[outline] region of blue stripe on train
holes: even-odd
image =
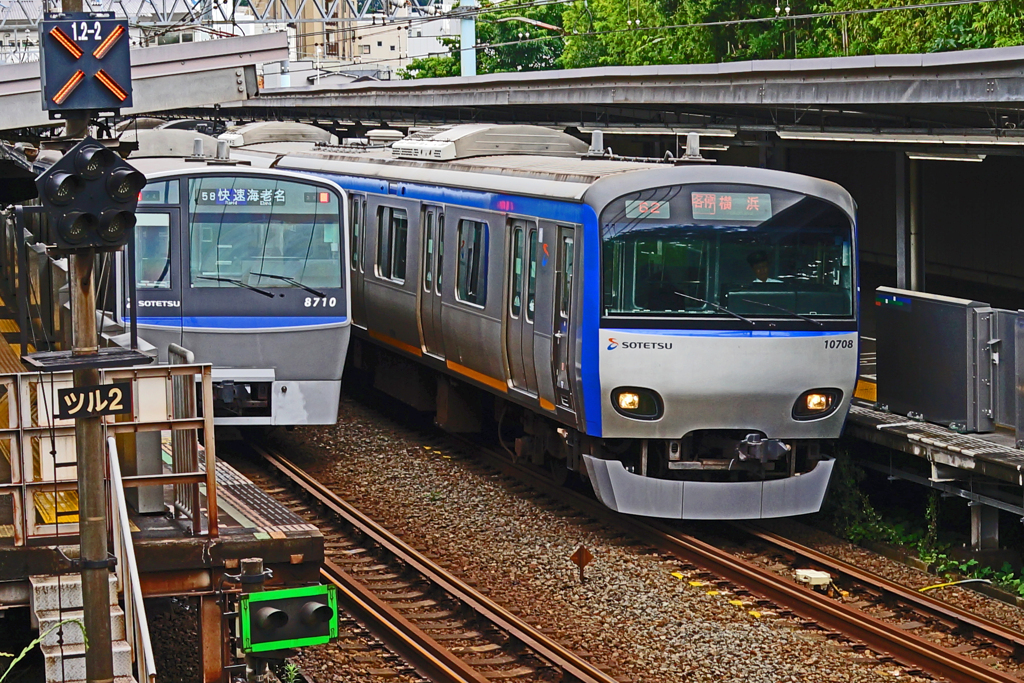
[[[856,334],[856,329],[840,331],[813,331],[761,330],[712,330],[690,329],[653,329],[631,328],[602,328],[600,333],[672,336],[717,337],[817,337]]]
[[[584,205],[580,203],[472,190],[430,186],[403,182],[391,182],[389,191],[388,182],[378,179],[313,172],[298,168],[298,172],[329,179],[349,191],[391,195],[435,204],[446,203],[467,207],[534,217],[556,221],[562,221],[581,224],[585,219]]]
[[[336,325],[344,323],[349,319],[345,316],[335,317],[309,317],[289,316],[274,317],[252,316],[214,316],[192,317],[187,316],[183,318],[175,317],[138,317],[138,324],[163,327],[177,327],[219,329],[282,329],[328,325]]]

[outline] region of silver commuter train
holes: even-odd
[[[141,193],[135,233],[136,301],[132,302],[123,251],[118,269],[118,319],[126,321],[130,306],[136,306],[140,337],[165,355],[170,342],[194,352],[196,361],[214,364],[215,423],[220,426],[335,424],[350,330],[350,293],[344,191],[332,181],[285,170],[258,168],[222,159],[182,156],[181,142],[190,149],[196,134],[188,131],[139,131],[141,151],[128,159],[149,181]],[[206,137],[208,153],[217,142]]]
[[[420,408],[436,410],[439,423],[469,432],[492,418],[517,456],[584,474],[606,506],[625,513],[684,519],[753,519],[803,514],[819,510],[834,464],[826,448],[841,432],[857,377],[857,327],[855,207],[851,195],[833,183],[795,174],[755,168],[632,162],[586,157],[586,144],[568,135],[530,126],[467,125],[421,131],[387,148],[264,143],[236,151],[252,163],[311,175],[336,183],[348,192],[355,365],[372,369],[377,386]]]

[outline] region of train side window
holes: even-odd
[[[406,257],[408,226],[407,210],[381,206],[378,210],[377,276],[400,283],[404,283],[406,272]]]
[[[573,252],[574,242],[571,237],[563,237],[562,248],[562,288],[560,306],[560,315],[564,318],[568,318],[571,299],[574,261],[574,256]]]
[[[362,222],[361,203],[361,198],[358,196],[353,196],[350,200],[350,230],[351,270],[357,270],[360,260],[360,242]]]
[[[432,210],[424,211],[425,239],[425,245],[423,275],[423,287],[425,292],[430,292],[433,284],[433,266],[435,246],[434,225],[434,213]]]
[[[437,236],[438,240],[437,245],[438,254],[437,258],[436,279],[436,292],[442,292],[442,281],[443,269],[444,247],[445,217],[442,212],[437,218]]]
[[[526,320],[533,323],[534,318],[536,294],[537,263],[538,251],[538,230],[532,229],[529,234],[529,253],[527,279],[526,312]]]
[[[456,278],[457,282],[457,298],[461,301],[482,306],[486,303],[486,256],[488,237],[488,227],[486,223],[463,218],[458,225],[458,258]]]
[[[523,271],[524,260],[523,255],[523,230],[520,226],[513,231],[512,246],[512,260],[510,298],[510,313],[513,318],[519,318],[522,308],[522,297]]]
[[[142,289],[170,289],[171,285],[170,228],[170,215],[166,213],[140,213],[136,213],[135,243],[137,288]]]

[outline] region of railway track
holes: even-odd
[[[251,444],[269,470],[238,464],[245,475],[299,514],[317,521],[325,537],[326,559],[321,572],[323,579],[339,588],[339,605],[407,663],[401,669],[437,683],[480,683],[497,680],[573,681],[581,683],[623,683],[513,614],[353,507],[278,453]]]
[[[797,583],[790,572],[784,575],[724,550],[716,544],[682,532],[665,523],[615,514],[594,500],[554,484],[543,471],[514,463],[505,455],[457,435],[447,437],[480,454],[489,465],[551,497],[566,502],[590,518],[627,532],[631,537],[729,584],[739,593],[748,592],[804,619],[804,626],[821,628],[828,637],[850,639],[855,647],[866,647],[884,659],[891,659],[915,671],[951,681],[978,681],[988,683],[1020,683],[1024,653],[1024,635],[915,591],[906,588],[751,525],[733,525],[748,536],[774,548],[774,552],[800,559],[804,567],[825,569],[853,592],[852,601],[837,599]]]

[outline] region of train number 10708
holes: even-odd
[[[304,303],[305,307],[335,307],[337,304],[337,297],[306,297]]]
[[[850,339],[829,339],[824,341],[824,345],[826,349],[852,349],[854,346],[854,340]]]

